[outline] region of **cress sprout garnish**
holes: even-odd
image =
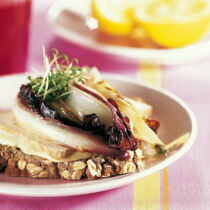
[[[30,76],[28,76],[29,81],[30,79],[30,84],[32,88],[36,93],[37,95],[41,97],[48,102],[59,99],[65,99],[68,97],[69,93],[68,87],[71,80],[77,79],[77,81],[82,81],[83,79],[84,70],[80,67],[78,65],[78,60],[76,59],[72,59],[70,63],[68,57],[64,54],[59,55],[59,53],[57,49],[53,49],[54,53],[52,58],[46,56],[44,46],[43,48],[43,54],[45,73],[44,77],[39,77],[33,78]]]

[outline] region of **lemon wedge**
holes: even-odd
[[[99,29],[103,32],[110,35],[120,36],[124,36],[129,35],[132,29],[132,25],[131,14],[132,14],[130,5],[129,1],[123,0],[92,0],[92,11],[93,15],[98,21],[99,25]]]
[[[143,0],[135,11],[135,15],[136,21],[140,23],[144,27],[151,38],[157,43],[163,46],[168,47],[180,47],[188,45],[200,40],[204,35],[208,32],[210,24],[210,2],[207,0],[153,0],[149,1]]]

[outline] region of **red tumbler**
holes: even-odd
[[[0,0],[0,75],[4,75],[8,74],[24,72],[26,71],[27,59],[28,45],[29,33],[29,29],[31,9],[31,0]]]

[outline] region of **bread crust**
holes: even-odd
[[[5,145],[0,145],[0,170],[5,172],[5,174],[9,176],[22,177],[40,178],[61,179],[71,180],[88,179],[93,179],[112,176],[121,174],[132,173],[143,169],[142,158],[142,154],[140,149],[133,151],[129,151],[129,159],[123,160],[116,158],[95,154],[90,158],[83,160],[56,163],[46,159],[36,156],[29,155],[25,154],[18,148]]]

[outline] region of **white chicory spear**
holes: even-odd
[[[112,125],[112,114],[108,106],[99,100],[87,93],[74,86],[70,85],[69,90],[69,95],[68,97],[65,101],[66,105],[70,107],[80,120],[82,121],[84,116],[87,115],[93,114],[93,113],[97,115],[102,123],[108,125]]]

